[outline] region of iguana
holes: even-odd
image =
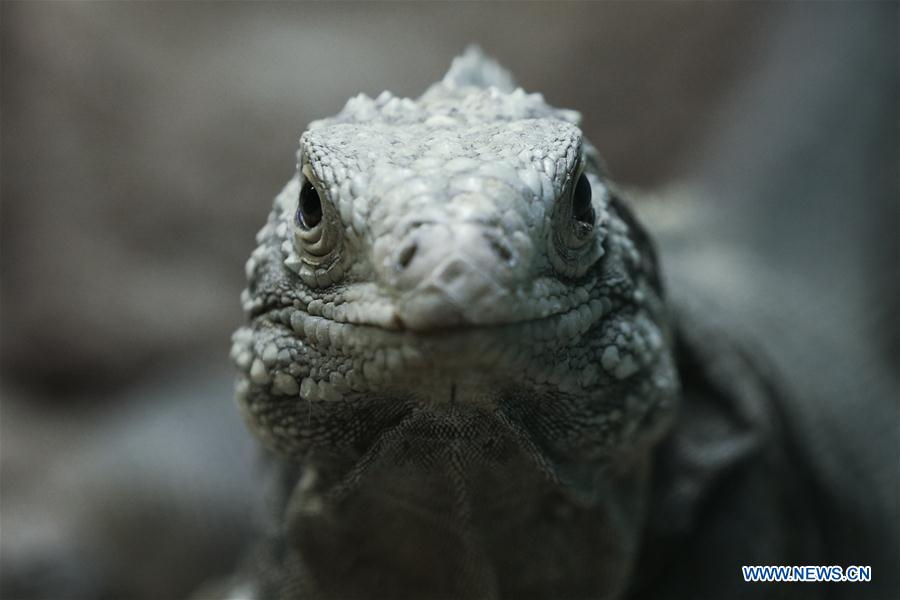
[[[271,528],[229,584],[232,597],[287,598],[593,598],[832,597],[840,593],[878,596],[892,590],[893,532],[878,540],[870,525],[886,506],[873,491],[870,517],[859,516],[859,503],[837,501],[816,474],[790,420],[790,388],[761,352],[728,333],[727,308],[717,314],[715,274],[691,271],[704,262],[666,241],[660,254],[634,209],[657,221],[658,237],[677,240],[665,209],[627,199],[579,128],[579,113],[550,106],[540,94],[525,93],[504,69],[472,48],[418,99],[356,96],[336,116],[313,122],[301,136],[296,175],[278,196],[246,268],[249,285],[241,298],[249,322],[234,334],[231,355],[239,370],[236,397],[248,424],[269,450],[276,474]],[[873,565],[871,584],[746,584],[740,574],[741,564],[835,564]]]

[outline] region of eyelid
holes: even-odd
[[[570,193],[573,193],[579,179],[585,172],[587,163],[583,155],[580,155],[572,170],[567,185]]]
[[[321,188],[320,183],[318,179],[315,175],[311,167],[307,162],[301,166],[301,173],[305,179],[314,185],[321,195]]]

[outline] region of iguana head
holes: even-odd
[[[677,386],[656,263],[650,244],[596,164],[594,150],[583,138],[576,113],[549,107],[540,95],[513,89],[507,74],[475,52],[457,59],[447,76],[417,100],[382,95],[353,97],[336,117],[313,122],[301,137],[297,173],[278,197],[247,266],[249,285],[242,298],[250,323],[235,334],[232,355],[241,372],[237,395],[252,426],[270,446],[286,454],[303,455],[318,445],[364,445],[377,438],[378,432],[415,411],[475,410],[487,413],[536,414],[533,427],[553,432],[552,421],[564,424],[550,445],[604,454],[651,428],[668,406]]]

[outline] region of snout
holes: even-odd
[[[519,259],[514,248],[507,242],[496,228],[478,223],[444,223],[427,222],[416,224],[402,235],[399,242],[380,265],[383,282],[388,285],[396,299],[396,319],[408,330],[421,331],[490,323],[503,320],[504,302],[508,302],[511,292],[510,285]]]

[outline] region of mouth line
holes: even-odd
[[[533,318],[481,323],[451,323],[425,328],[410,328],[405,324],[400,316],[394,313],[388,323],[371,321],[351,321],[334,319],[309,312],[292,304],[285,305],[278,303],[260,307],[250,313],[250,319],[264,318],[274,323],[280,323],[294,329],[290,316],[286,319],[283,314],[288,310],[290,315],[299,314],[304,321],[324,322],[345,327],[379,332],[384,335],[394,335],[400,337],[433,340],[450,337],[460,337],[486,332],[500,332],[518,327],[541,326],[548,326],[567,317],[577,318],[580,314],[586,325],[593,326],[610,311],[584,302],[561,311]]]

